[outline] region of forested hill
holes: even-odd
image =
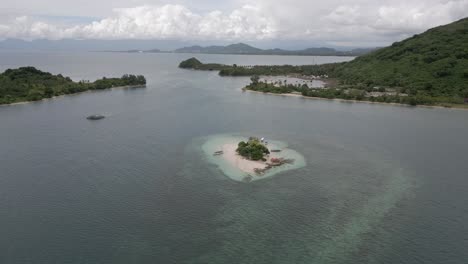
[[[69,77],[65,77],[60,74],[56,75],[46,72],[41,71],[33,67],[23,67],[16,69],[9,69],[0,74],[0,104],[7,104],[26,101],[33,101],[60,95],[76,93],[90,90],[103,89],[122,86],[130,86],[145,85],[146,81],[145,77],[140,75],[124,75],[120,78],[103,78],[92,82],[86,81],[74,82]]]
[[[299,50],[287,50],[275,48],[276,49],[261,49],[242,43],[238,43],[225,46],[207,46],[209,47],[196,46],[186,47],[174,50],[173,52],[178,53],[190,53],[213,54],[232,54],[255,55],[294,55],[317,56],[357,56],[368,53],[376,49],[377,48],[367,48],[355,49],[347,51],[339,51],[332,48],[320,47],[322,48],[310,48]]]
[[[210,64],[202,63],[194,58],[185,61],[180,64],[180,68],[189,68],[201,70],[219,70],[222,76],[282,75],[293,74],[311,76],[326,76],[338,80],[333,87],[343,91],[351,89],[369,92],[376,89],[397,91],[397,93],[412,96],[420,104],[432,104],[444,102],[455,103],[463,103],[468,97],[468,17],[453,23],[431,29],[423,33],[357,58],[350,62],[315,65],[309,65],[295,66],[289,65],[238,67],[234,65]],[[399,97],[393,101],[399,101]]]
[[[468,92],[468,17],[453,23],[431,29],[423,33],[368,54],[361,56],[350,62],[338,65],[334,75],[347,84],[362,84],[366,86],[378,86],[405,87],[411,95],[419,93],[434,96],[446,95],[467,96]]]

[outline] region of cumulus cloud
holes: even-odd
[[[16,18],[8,24],[0,25],[0,36],[4,38],[12,37],[25,38],[49,38],[53,39],[68,38],[117,39],[215,39],[262,39],[275,37],[275,29],[274,20],[264,15],[258,7],[246,5],[227,14],[220,11],[213,11],[206,14],[198,14],[181,5],[164,5],[162,6],[142,6],[131,8],[114,9],[114,16],[84,25],[78,25],[70,27],[61,27],[48,23],[33,20],[25,16]]]
[[[273,15],[278,26],[275,30],[285,36],[298,40],[303,39],[321,40],[330,44],[341,45],[386,45],[394,41],[400,40],[433,27],[449,23],[467,16],[468,12],[468,0],[395,0],[391,1],[379,0],[356,0],[352,1],[332,0],[323,1],[299,0],[280,0],[275,2],[268,0],[257,0],[258,6],[267,13]]]
[[[468,1],[464,0],[459,1],[442,1],[420,5],[413,5],[403,4],[391,6],[386,5],[379,8],[377,13],[378,15],[374,25],[373,25],[376,29],[389,30],[404,31],[411,32],[423,30],[429,27],[436,26],[442,24],[448,23],[454,20],[468,15]]]
[[[363,24],[358,20],[360,19],[362,14],[359,6],[346,6],[343,5],[339,6],[324,18],[328,19],[331,22],[337,24],[344,25],[348,25]]]
[[[7,38],[22,38],[29,39],[44,38],[48,38],[52,39],[57,38],[60,33],[60,29],[53,25],[49,24],[39,21],[35,21],[26,16],[20,16],[13,19],[7,24],[0,24],[0,37]]]
[[[39,38],[58,39],[67,38],[90,39],[172,39],[195,40],[272,40],[277,39],[288,40],[311,40],[325,42],[332,44],[378,45],[378,43],[389,43],[438,25],[445,24],[464,17],[468,12],[468,0],[427,0],[423,1],[395,0],[391,2],[380,0],[356,0],[351,4],[345,4],[339,0],[317,1],[303,0],[257,0],[254,4],[241,0],[230,0],[240,7],[225,11],[214,10],[202,13],[194,11],[183,4],[149,5],[115,9],[111,16],[89,23],[74,25],[61,25],[26,16],[21,16],[0,23],[0,38],[15,38],[32,39]]]

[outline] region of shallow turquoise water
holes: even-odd
[[[242,182],[249,174],[234,166],[220,156],[213,156],[213,153],[219,150],[225,144],[236,144],[241,141],[247,141],[249,137],[238,136],[230,134],[222,134],[220,135],[214,135],[204,138],[205,141],[201,147],[201,149],[205,156],[206,161],[217,166],[223,174],[233,180]],[[301,168],[307,165],[303,156],[295,150],[288,148],[287,143],[280,141],[268,139],[268,148],[273,149],[282,149],[280,156],[295,160],[293,164],[286,164],[280,167],[271,169],[261,176],[252,175],[252,181],[266,179],[280,173],[284,174],[288,171]],[[194,141],[198,143],[198,140]]]

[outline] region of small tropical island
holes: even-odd
[[[48,72],[44,72],[33,67],[22,67],[15,69],[8,69],[4,72],[0,74],[0,105],[5,104],[10,104],[22,102],[35,101],[58,96],[83,92],[93,90],[99,90],[120,87],[145,87],[146,83],[145,77],[141,75],[132,75],[126,74],[119,78],[108,78],[104,77],[93,82],[83,80],[78,82],[71,80],[71,78],[62,76],[61,74],[55,75]]]
[[[267,160],[263,157],[266,155],[270,154],[270,152],[266,146],[264,140],[261,140],[261,142],[258,138],[252,137],[246,142],[244,141],[239,142],[236,151],[238,154],[247,159],[250,160],[258,161],[259,160],[265,161]]]
[[[228,65],[212,63],[203,63],[194,57],[180,63],[179,68],[199,70],[218,70],[220,76],[251,76],[251,83],[242,89],[249,91],[276,94],[286,94],[314,98],[334,99],[412,105],[419,105],[464,108],[468,108],[468,47],[468,17],[450,24],[434,28],[389,46],[358,57],[349,62],[299,66],[289,65]],[[291,83],[286,80],[291,77],[306,80],[315,79],[325,83],[324,87],[311,87],[306,83]],[[266,80],[265,76],[277,76],[284,80],[279,82]]]
[[[286,143],[279,141],[268,141],[263,138],[251,137],[247,138],[238,136],[226,135],[217,135],[208,138],[202,148],[208,161],[218,166],[224,174],[235,181],[248,182],[254,181],[270,177],[280,172],[300,168],[305,166],[305,160],[303,156],[294,150],[288,148]]]

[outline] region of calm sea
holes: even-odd
[[[199,263],[251,264],[301,263],[468,263],[468,111],[449,109],[431,109],[305,99],[241,92],[240,88],[249,82],[248,78],[221,78],[214,72],[202,72],[177,69],[178,62],[192,56],[185,54],[55,53],[15,53],[1,52],[0,69],[29,65],[78,80],[92,80],[105,76],[119,76],[125,73],[144,74],[148,81],[147,88],[109,90],[62,97],[41,102],[0,107],[0,263],[10,264],[154,263],[168,264]],[[230,133],[261,136],[285,142],[306,157],[307,167],[279,174],[268,179],[247,184],[232,181],[205,160],[200,147],[207,136]],[[242,65],[263,64],[305,64],[331,62],[350,59],[335,57],[237,56],[199,55],[200,60]],[[105,114],[107,118],[95,123],[84,118],[92,114]]]

